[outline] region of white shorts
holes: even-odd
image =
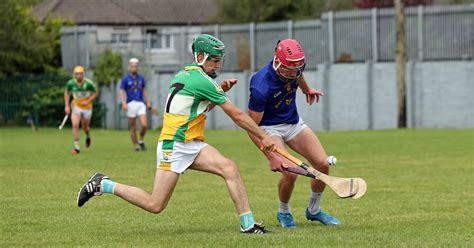
[[[136,118],[137,116],[146,115],[146,105],[142,102],[136,101],[132,101],[128,103],[127,104],[128,107],[127,112],[127,117],[130,118]]]
[[[187,143],[176,141],[170,141],[167,140],[163,141],[159,141],[157,148],[157,168],[164,170],[168,170],[179,174],[184,173],[193,163],[195,159],[199,153],[207,144],[204,142],[196,140],[192,140]]]
[[[302,119],[300,118],[297,124],[282,124],[265,126],[261,126],[259,127],[266,131],[269,136],[276,136],[280,137],[286,142],[292,139],[300,133],[303,129],[307,127],[308,126],[304,123]]]
[[[77,114],[81,116],[85,119],[86,119],[90,120],[92,116],[92,109],[82,109],[74,105],[72,107],[72,113],[73,113]]]

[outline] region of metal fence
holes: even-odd
[[[201,33],[209,33],[218,36],[226,45],[226,71],[254,71],[271,60],[275,43],[279,39],[290,37],[296,38],[302,43],[308,58],[308,69],[315,69],[317,64],[326,63],[363,62],[367,61],[380,62],[394,61],[396,33],[394,9],[373,9],[324,13],[320,20],[291,21],[264,23],[253,23],[230,25],[221,25],[166,27],[156,27],[158,36],[167,36],[172,44],[170,49],[156,53],[152,51],[153,38],[145,31],[148,27],[129,27],[132,39],[119,40],[103,34],[103,27],[85,26],[62,29],[62,53],[64,67],[71,68],[78,63],[93,68],[106,47],[119,51],[127,58],[133,56],[142,59],[144,67],[162,71],[174,70],[192,59],[189,48],[192,38]],[[469,5],[433,6],[422,6],[406,9],[406,30],[407,56],[409,60],[426,61],[453,60],[472,60],[474,56],[474,4]]]
[[[70,78],[66,76],[54,75],[19,75],[8,77],[0,78],[0,126],[13,126],[30,125],[32,121],[36,126],[54,126],[58,125],[64,116],[64,102],[63,94],[65,89],[66,83]],[[95,103],[93,116],[96,117],[90,125],[97,126],[105,126],[106,109],[104,104],[100,103]]]

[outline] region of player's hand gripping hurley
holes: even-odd
[[[354,199],[358,199],[362,197],[365,193],[367,189],[367,185],[365,181],[361,178],[342,178],[330,176],[320,172],[315,169],[311,166],[305,163],[283,150],[276,148],[276,152],[296,164],[300,167],[304,169],[307,173],[301,172],[301,170],[294,168],[287,168],[288,171],[310,177],[321,181],[330,187],[338,196],[342,198],[346,198],[350,197]]]

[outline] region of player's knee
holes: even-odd
[[[293,173],[287,173],[289,172],[283,174],[285,175],[283,176],[284,180],[288,182],[289,183],[295,183],[296,179],[297,179],[298,175]]]
[[[73,123],[72,126],[74,129],[79,129],[80,125],[79,123]]]
[[[322,172],[327,174],[329,170],[329,165],[326,159],[320,159],[316,161],[313,164],[318,171]]]
[[[236,176],[240,175],[240,171],[236,163],[233,161],[229,159],[227,159],[224,163],[224,165],[222,171],[223,176],[227,178]]]
[[[143,130],[146,130],[148,126],[146,125],[148,124],[142,124],[141,127]]]

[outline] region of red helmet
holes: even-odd
[[[293,39],[286,39],[278,42],[275,51],[275,55],[273,61],[273,67],[278,74],[283,77],[287,79],[293,80],[299,78],[302,74],[306,63],[304,51],[298,41]]]

